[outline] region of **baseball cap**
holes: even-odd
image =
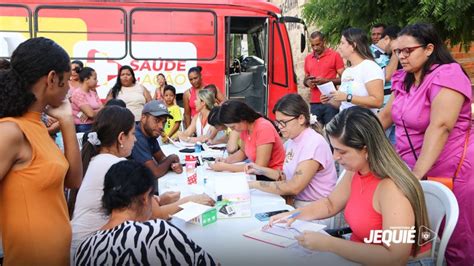
[[[168,111],[166,106],[163,101],[157,100],[152,100],[144,105],[142,112],[144,114],[148,113],[149,114],[156,117],[163,116],[167,116],[173,119],[173,117]]]

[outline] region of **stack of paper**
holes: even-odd
[[[251,211],[250,192],[246,176],[241,173],[237,175],[230,174],[222,177],[217,177],[214,179],[215,191],[218,201],[216,205],[218,212],[218,218],[251,217]]]

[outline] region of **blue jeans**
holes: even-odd
[[[311,113],[317,116],[318,122],[319,122],[323,125],[326,125],[339,111],[338,109],[334,107],[329,104],[316,103],[312,103],[310,104],[311,108]]]
[[[89,132],[92,128],[92,124],[76,124],[75,126],[77,134],[78,133],[84,132]]]
[[[386,132],[385,130],[386,135],[391,143],[391,144],[395,146],[396,142],[395,129],[395,125],[390,126],[392,127],[387,128]]]

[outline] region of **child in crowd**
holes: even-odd
[[[164,128],[164,135],[162,136],[164,141],[166,141],[168,137],[174,137],[179,128],[181,124],[182,118],[181,111],[175,100],[176,98],[176,89],[171,85],[166,85],[163,92],[163,99],[167,107],[168,111],[172,116],[174,118],[168,118]]]

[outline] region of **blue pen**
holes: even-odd
[[[285,217],[283,217],[273,222],[273,223],[277,223],[283,220],[288,220],[294,218],[300,214],[301,212],[302,211],[297,211]]]
[[[298,211],[286,217],[286,219],[290,219],[294,218],[300,214],[301,212],[302,211]]]

